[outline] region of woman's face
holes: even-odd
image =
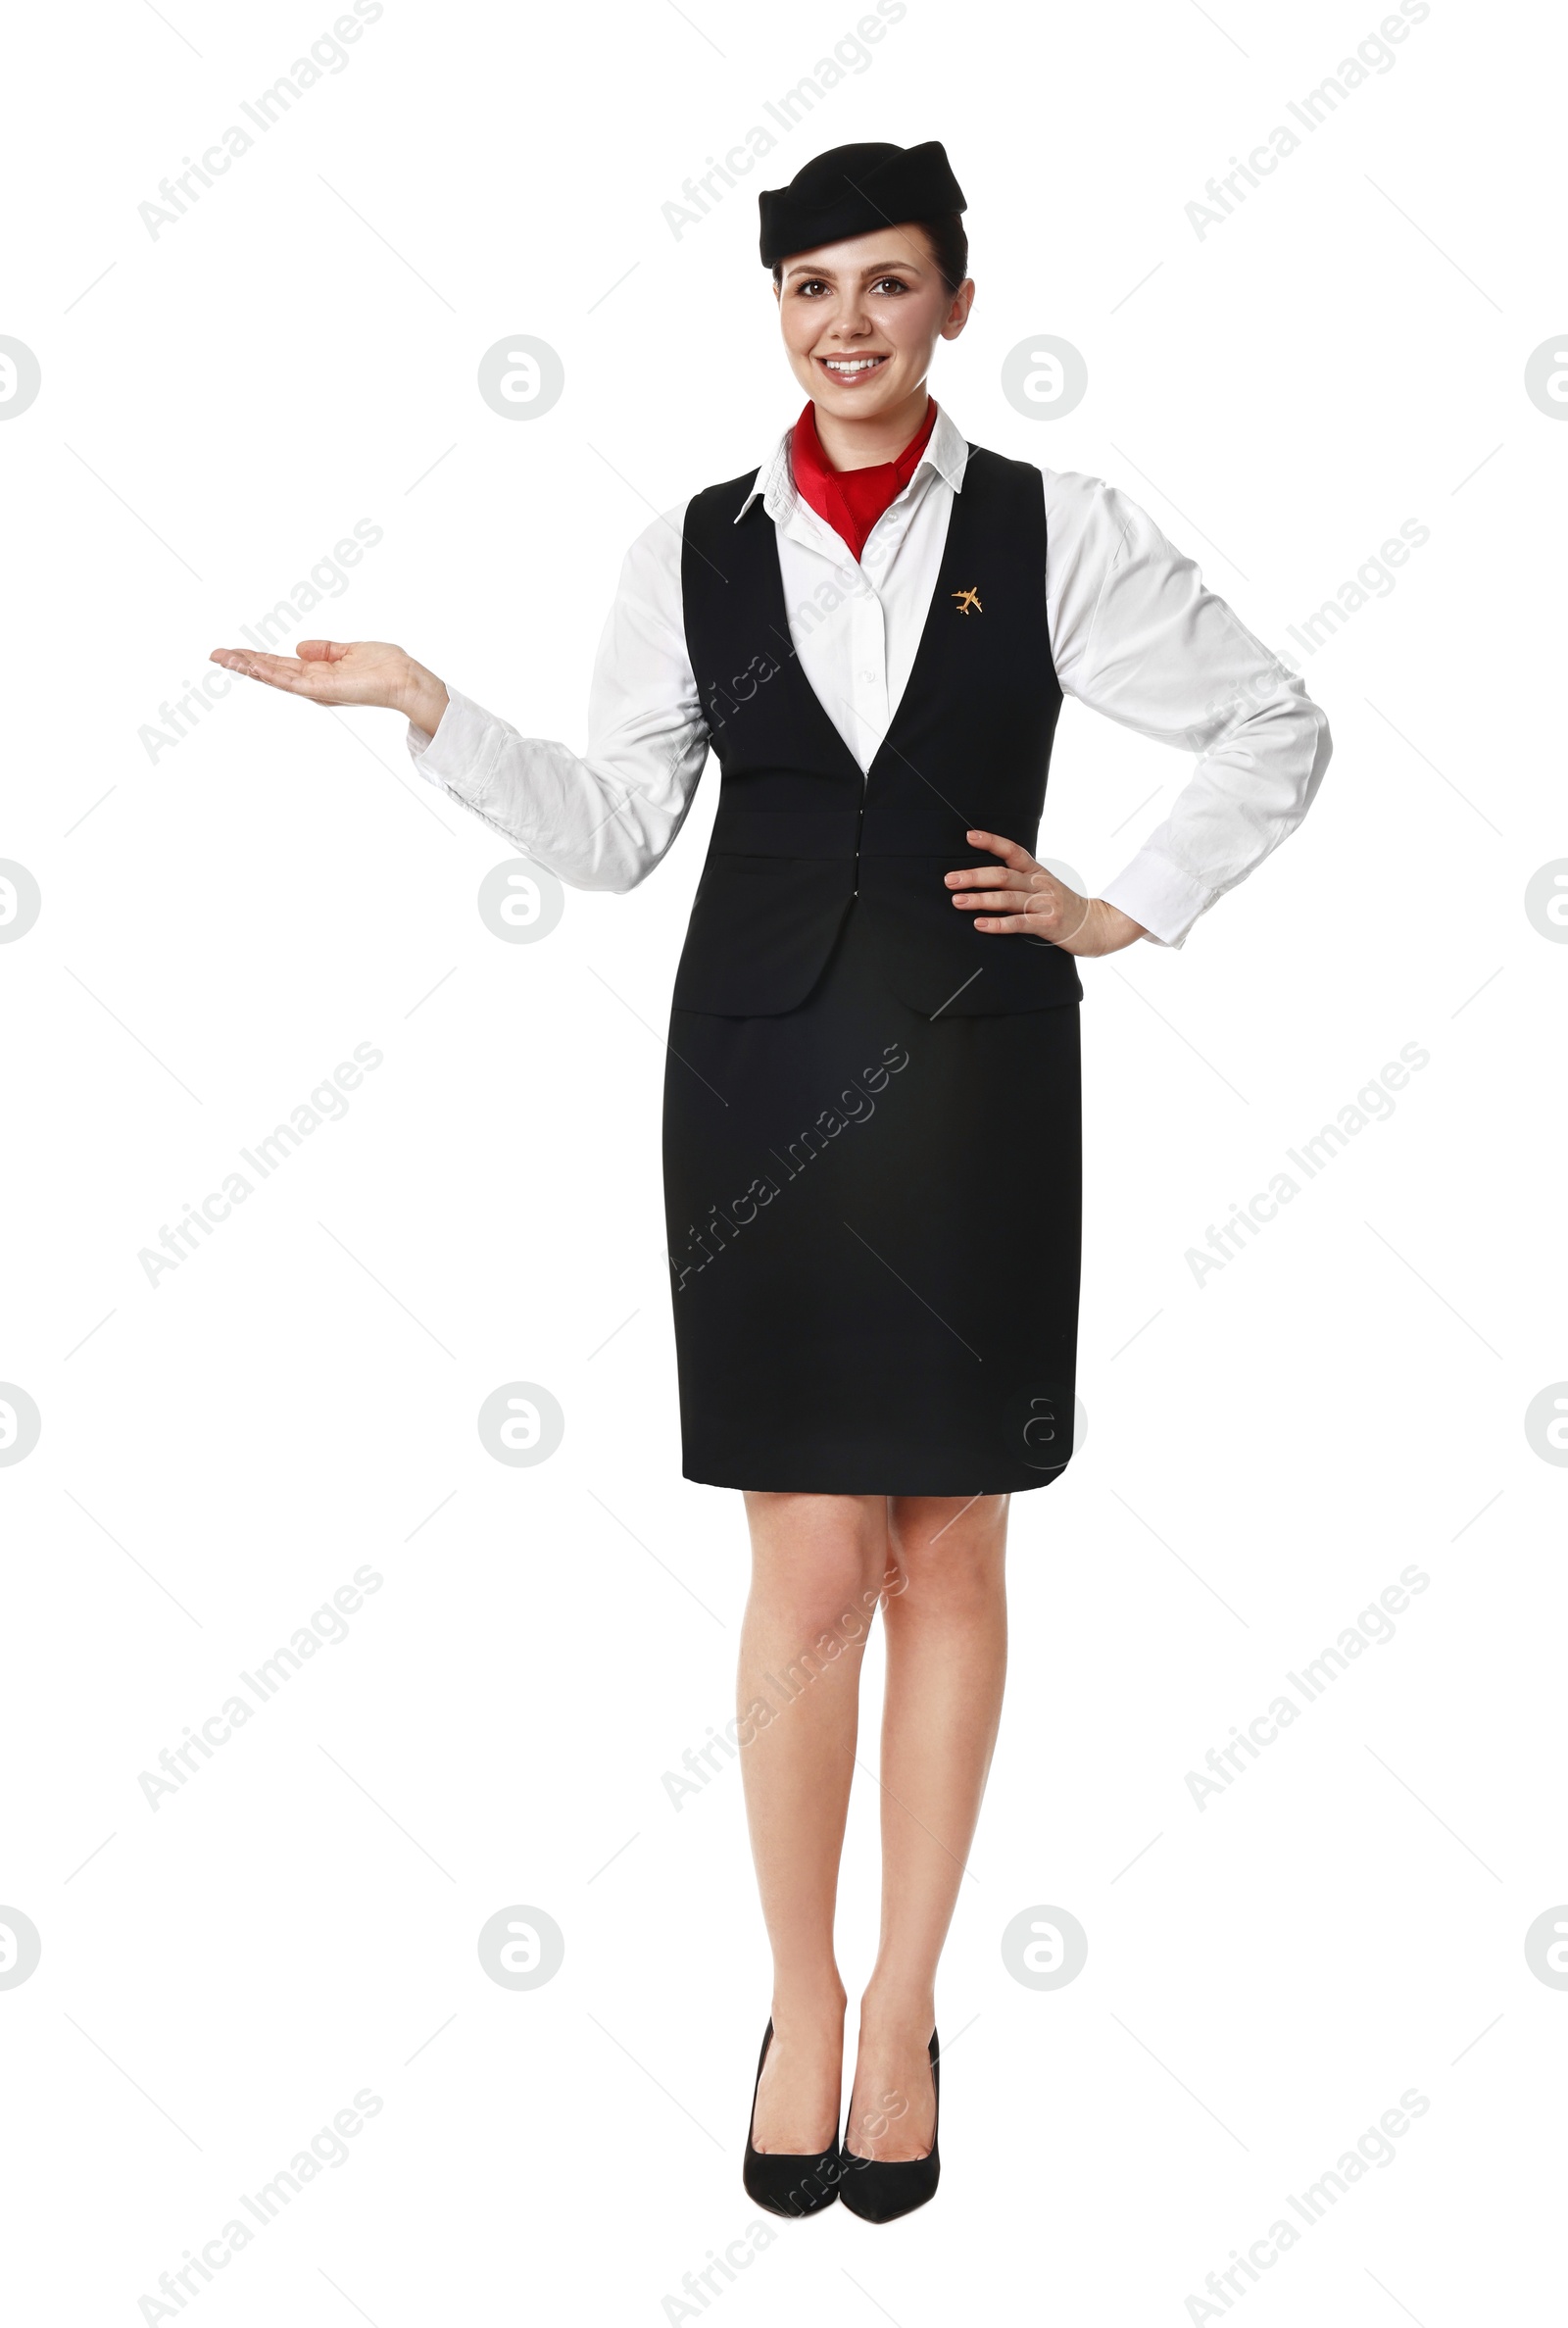
[[[974,281],[966,280],[955,295],[948,292],[923,230],[914,224],[892,227],[789,257],[777,292],[784,342],[795,376],[816,404],[833,417],[856,421],[891,411],[921,387],[938,338],[954,339],[962,328],[973,301]]]

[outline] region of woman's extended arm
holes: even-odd
[[[706,758],[708,735],[686,651],[680,599],[681,510],[647,527],[626,555],[615,599],[601,637],[590,696],[588,750],[581,757],[563,744],[525,736],[444,683],[399,647],[377,642],[302,641],[295,659],[236,649],[216,650],[212,659],[236,671],[324,705],[372,705],[400,712],[409,719],[408,745],[420,772],[511,839],[519,850],[572,886],[622,891],[633,887],[660,861],[680,828]]]

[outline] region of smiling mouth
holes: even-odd
[[[851,357],[816,358],[815,360],[834,380],[842,384],[852,385],[874,375],[890,359],[885,352],[879,354]]]

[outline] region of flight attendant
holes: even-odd
[[[935,1978],[997,1736],[1005,1662],[1004,1560],[1009,1499],[1058,1479],[1071,1455],[1080,1243],[1079,962],[1141,942],[1178,948],[1197,919],[1290,834],[1313,798],[1331,752],[1325,717],[1135,503],[1093,476],[1044,471],[973,446],[926,387],[936,344],[963,331],[973,301],[959,185],[939,143],[838,147],[761,199],[760,260],[770,270],[788,363],[808,401],[759,469],[698,493],[646,529],[628,551],[594,670],[587,753],[523,736],[390,644],[303,641],[296,659],[220,649],[215,661],[322,704],[376,704],[404,713],[419,770],[571,885],[626,891],[674,842],[710,750],[721,767],[720,796],[674,990],[664,1095],[664,1185],[686,1477],[744,1491],[754,1563],[740,1657],[737,1734],[774,1981],[743,2167],[759,2204],[800,2216],[833,2202],[884,2222],[929,2200],[938,2178]],[[1077,895],[1033,854],[1062,694],[1199,757],[1168,816],[1099,897]],[[849,2116],[839,2136],[845,1996],[833,1942],[837,1875],[857,1745],[859,1662],[876,1610],[885,1622],[881,1945],[861,2001]]]

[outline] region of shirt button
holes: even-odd
[[[865,669],[860,671],[859,676],[861,682],[868,685],[874,682],[875,674],[871,669]]]

